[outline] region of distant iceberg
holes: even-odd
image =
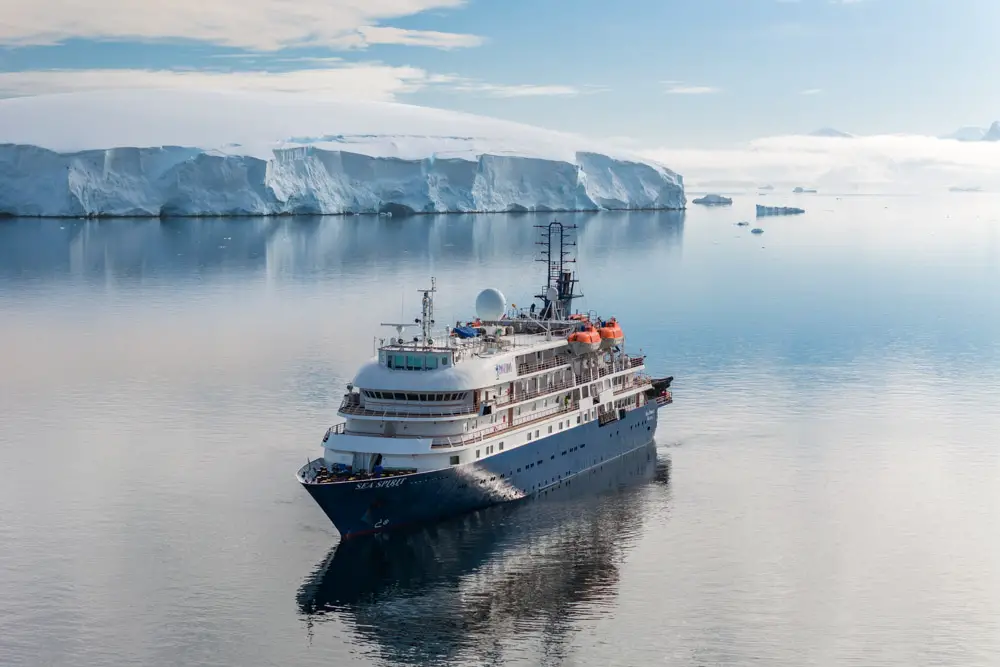
[[[756,206],[756,213],[757,217],[766,216],[791,215],[804,214],[805,210],[800,208],[792,207],[766,206],[758,204]]]
[[[1000,141],[1000,121],[995,121],[985,133],[981,140],[993,142]]]
[[[817,190],[813,189],[806,188],[800,187],[796,187],[793,189],[793,193],[801,194],[802,193],[817,193]]]
[[[686,203],[682,176],[654,161],[575,136],[478,116],[403,104],[354,101],[301,94],[120,90],[0,99],[0,216],[164,216],[470,212],[683,209]]]
[[[716,194],[708,194],[700,198],[692,200],[692,204],[697,204],[709,206],[719,206],[730,205],[733,203],[733,199]]]
[[[967,142],[976,141],[981,141],[987,132],[986,128],[971,126],[965,126],[941,138]]]
[[[970,126],[963,127],[948,135],[943,138],[956,140],[966,142],[991,141],[1000,141],[1000,121],[995,121],[989,128]]]

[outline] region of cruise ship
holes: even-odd
[[[439,331],[434,321],[435,282],[422,291],[422,316],[409,323],[387,323],[397,334],[375,341],[376,355],[359,369],[337,412],[343,421],[327,429],[322,441],[323,455],[300,468],[295,477],[327,515],[343,539],[441,519],[532,496],[648,445],[655,435],[659,409],[671,403],[671,377],[655,379],[646,373],[644,356],[626,353],[624,329],[615,318],[573,309],[577,285],[571,254],[573,226],[555,221],[540,227],[541,260],[547,266],[545,287],[528,309],[509,306],[499,289],[484,289],[476,299],[476,318]],[[403,336],[409,327],[420,327],[417,336]]]

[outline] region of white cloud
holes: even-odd
[[[982,142],[963,142],[916,135],[884,135],[845,139],[801,136],[783,136],[760,139],[738,148],[722,150],[690,150],[656,149],[644,151],[647,156],[668,165],[683,174],[689,186],[715,181],[740,182],[755,184],[773,183],[779,188],[773,196],[777,198],[785,185],[788,191],[795,185],[814,185],[825,191],[854,192],[917,193],[942,192],[953,186],[976,187],[1000,192],[1000,143]]]
[[[449,48],[475,46],[483,41],[476,35],[402,29],[380,26],[382,21],[418,14],[427,10],[461,7],[466,0],[104,0],[81,2],[77,0],[0,0],[0,45],[54,44],[72,38],[95,39],[189,39],[233,47],[271,51],[297,45],[319,45],[337,48],[355,48],[373,44],[402,44]]]
[[[392,44],[433,47],[444,49],[471,47],[477,46],[483,43],[484,39],[476,35],[431,31],[407,30],[398,28],[381,26],[366,26],[358,29],[367,44]]]
[[[595,87],[578,87],[565,85],[495,84],[450,75],[436,74],[414,67],[396,67],[378,63],[340,64],[337,59],[307,59],[307,62],[337,66],[279,72],[268,71],[156,70],[133,69],[39,70],[0,73],[0,98],[51,93],[129,88],[164,89],[189,89],[296,92],[343,96],[362,99],[391,100],[396,96],[428,88],[433,88],[500,97],[569,96],[602,90]]]
[[[800,94],[805,96],[809,96],[821,94],[823,91],[823,89],[817,88],[806,89],[801,91]]]
[[[675,81],[664,81],[663,83],[666,87],[665,91],[667,94],[686,95],[695,95],[712,94],[721,92],[721,89],[712,86],[696,85],[690,85]]]
[[[456,79],[450,82],[452,89],[463,92],[480,93],[494,97],[524,97],[547,96],[574,96],[589,93],[598,92],[603,89],[596,87],[586,87],[582,88],[568,85],[548,84],[493,84],[464,79]]]
[[[376,100],[392,100],[395,95],[414,91],[427,85],[431,77],[423,70],[411,67],[396,67],[378,64],[359,64],[335,68],[298,70],[290,72],[245,71],[238,72],[121,69],[63,70],[0,72],[0,96],[8,97],[60,92],[73,92],[122,88],[234,90],[254,91],[305,92],[346,96]]]

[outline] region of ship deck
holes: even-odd
[[[357,472],[349,471],[330,471],[325,468],[320,468],[315,471],[315,476],[308,480],[309,483],[316,484],[328,484],[359,481],[370,481],[410,475],[417,473],[417,469],[389,469],[376,474],[362,471]]]

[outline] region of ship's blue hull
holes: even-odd
[[[327,515],[344,538],[420,523],[434,521],[504,502],[515,501],[561,483],[574,476],[614,460],[649,443],[655,434],[658,410],[654,402],[627,413],[623,418],[603,426],[594,421],[544,437],[532,442],[470,463],[424,473],[395,477],[328,484],[302,484]]]

